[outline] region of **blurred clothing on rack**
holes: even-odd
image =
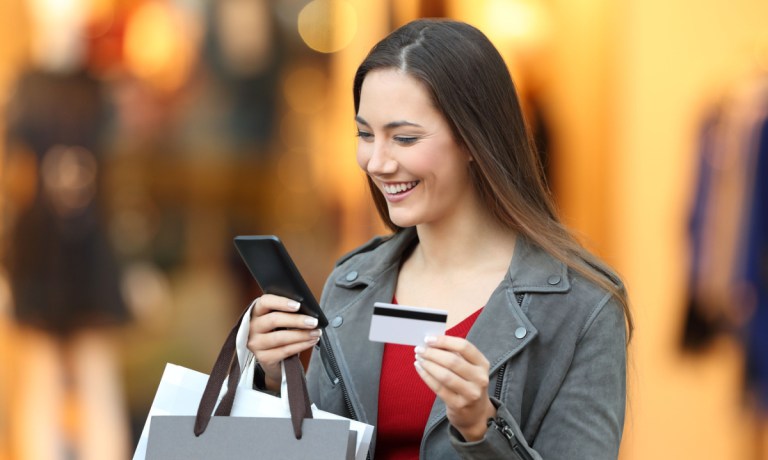
[[[702,125],[699,146],[699,174],[690,224],[691,259],[688,306],[684,344],[688,349],[702,348],[715,336],[723,332],[735,333],[743,340],[746,356],[746,380],[749,393],[755,397],[763,411],[768,410],[768,336],[764,333],[768,328],[768,76],[761,75],[740,83],[705,119]]]

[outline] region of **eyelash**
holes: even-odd
[[[394,137],[395,141],[401,144],[406,145],[410,145],[414,143],[418,140],[416,137],[409,137],[398,136]]]
[[[419,139],[416,137],[397,136],[393,137],[394,141],[403,145],[410,145],[416,142]],[[365,140],[369,140],[373,138],[373,135],[374,134],[362,131],[358,131],[355,136]]]

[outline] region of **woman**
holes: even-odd
[[[375,458],[616,458],[621,438],[625,404],[626,343],[632,328],[625,294],[619,281],[605,265],[581,247],[559,222],[542,178],[542,169],[526,129],[510,75],[499,53],[482,33],[468,24],[445,20],[417,20],[398,29],[375,46],[358,69],[354,82],[354,99],[359,140],[356,158],[367,177],[379,213],[394,233],[372,241],[342,258],[326,283],[321,303],[332,325],[321,332],[313,319],[290,313],[299,307],[288,299],[267,295],[256,300],[251,319],[249,345],[261,366],[256,387],[279,389],[281,359],[315,346],[307,376],[312,400],[322,409],[377,426],[371,452]],[[448,334],[431,338],[417,348],[370,342],[367,337],[373,305],[377,301],[446,309],[449,313]]]

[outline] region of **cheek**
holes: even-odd
[[[410,152],[406,160],[401,161],[410,172],[423,177],[434,175],[441,175],[446,166],[446,157],[445,152],[440,145],[436,145]]]

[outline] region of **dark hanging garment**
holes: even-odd
[[[704,243],[704,226],[706,209],[709,203],[712,184],[714,157],[714,150],[717,143],[717,137],[721,114],[720,109],[714,109],[705,119],[701,127],[698,144],[698,174],[692,210],[690,215],[688,231],[690,250],[690,263],[687,300],[683,334],[683,348],[689,351],[699,351],[704,349],[719,335],[726,330],[724,319],[710,313],[698,295],[698,275],[702,261],[701,256]]]
[[[763,411],[768,411],[768,117],[763,122],[759,133],[754,183],[748,217],[745,245],[744,279],[747,298],[754,307],[745,327],[746,362],[747,384],[757,398]]]
[[[763,413],[768,413],[768,320],[768,77],[760,76],[739,83],[703,125],[700,139],[699,174],[690,224],[691,258],[688,301],[683,343],[686,350],[701,350],[720,334],[726,332],[741,342],[744,348],[746,389]]]
[[[119,267],[108,241],[106,227],[100,205],[101,152],[100,143],[106,114],[98,82],[85,75],[56,75],[30,72],[21,79],[11,105],[15,111],[10,114],[9,141],[34,154],[37,160],[37,188],[34,201],[28,207],[18,210],[10,230],[7,263],[14,304],[15,317],[20,323],[65,336],[79,329],[122,324],[128,320],[129,314],[120,292]]]

